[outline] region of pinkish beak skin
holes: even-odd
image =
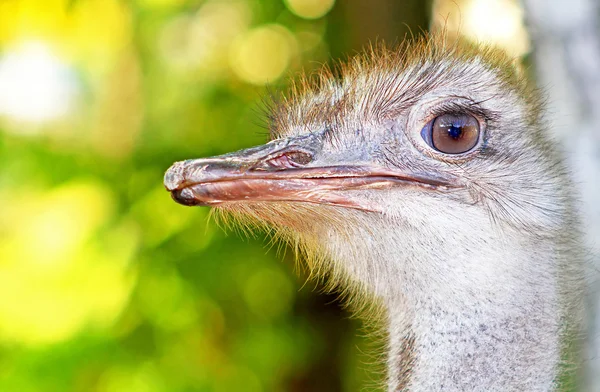
[[[457,183],[451,180],[400,172],[372,165],[350,165],[315,167],[309,165],[313,158],[312,148],[304,148],[290,144],[288,140],[277,140],[267,144],[216,157],[183,161],[174,163],[165,174],[164,183],[174,200],[181,204],[189,206],[216,206],[230,202],[277,201],[304,202],[339,206],[369,211],[377,211],[374,206],[349,197],[344,191],[373,188],[385,188],[411,185],[440,190],[458,187]]]

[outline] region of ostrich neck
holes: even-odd
[[[419,315],[414,317],[409,328],[405,328],[406,321],[403,315],[395,315],[390,312],[390,335],[388,361],[388,383],[390,391],[496,391],[511,390],[550,391],[554,389],[560,353],[556,322],[541,319],[538,315],[523,313],[505,317],[475,310],[456,312],[447,311],[438,305],[432,304],[429,308],[421,310]]]
[[[561,312],[559,300],[555,249],[551,245],[534,241],[512,239],[504,245],[498,240],[495,248],[481,247],[482,251],[457,252],[446,258],[414,259],[408,263],[406,259],[390,261],[399,267],[396,272],[397,286],[386,289],[383,297],[388,309],[389,332],[388,359],[388,387],[390,391],[502,391],[509,390],[550,391],[555,389],[560,359]]]

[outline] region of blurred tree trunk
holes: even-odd
[[[419,36],[424,25],[428,27],[432,0],[372,0],[368,1],[360,0],[347,0],[338,2],[334,10],[335,16],[331,21],[335,24],[332,29],[337,37],[344,37],[340,40],[331,42],[331,53],[333,58],[343,58],[358,52],[370,43],[380,40],[392,45],[403,41],[405,36],[413,34]]]
[[[523,0],[534,50],[534,61],[539,85],[547,91],[550,106],[549,117],[551,127],[567,154],[570,167],[574,174],[583,204],[581,212],[588,246],[592,253],[593,264],[588,270],[590,328],[587,342],[586,369],[587,390],[600,392],[600,296],[600,283],[597,278],[600,267],[600,59],[600,39],[599,6],[597,0]]]

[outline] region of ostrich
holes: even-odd
[[[272,107],[269,115],[272,140],[267,144],[215,157],[175,162],[165,175],[165,186],[176,202],[190,206],[212,206],[272,230],[302,251],[314,275],[326,275],[331,285],[339,289],[366,319],[379,319],[386,329],[387,390],[392,391],[556,391],[574,370],[577,346],[572,343],[579,330],[580,281],[576,223],[570,185],[556,148],[547,137],[539,93],[529,85],[510,59],[495,49],[447,40],[441,36],[428,36],[391,50],[379,45],[337,67],[338,73],[325,68],[314,78],[304,77]]]

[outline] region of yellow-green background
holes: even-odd
[[[32,103],[41,98],[35,66],[29,82],[25,67],[23,86],[0,93],[28,110],[0,113],[0,391],[354,391],[373,384],[379,377],[366,371],[377,358],[370,357],[357,321],[350,320],[332,295],[318,295],[319,284],[305,281],[301,268],[295,272],[292,255],[267,246],[261,235],[248,239],[221,230],[208,217],[208,208],[188,208],[175,204],[161,185],[164,171],[176,160],[218,154],[265,142],[268,133],[261,112],[261,98],[271,89],[283,89],[286,77],[317,68],[319,64],[354,53],[370,40],[381,39],[396,42],[411,30],[416,34],[428,27],[431,1],[413,0],[229,0],[0,0],[0,61],[16,56],[63,70],[64,108],[59,117],[48,108],[27,109],[27,95]]]

